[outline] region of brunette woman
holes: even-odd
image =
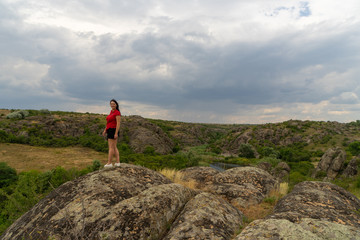
[[[112,163],[112,159],[114,155],[116,159],[115,167],[116,166],[120,166],[120,159],[119,152],[117,148],[117,141],[119,133],[120,128],[120,124],[121,114],[119,108],[118,102],[114,99],[110,100],[110,105],[111,109],[110,113],[106,118],[107,122],[106,127],[103,132],[103,136],[106,136],[107,138],[109,148],[108,153],[108,160],[106,165],[104,165],[105,168],[112,167],[113,167]]]

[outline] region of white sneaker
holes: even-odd
[[[113,164],[116,166],[114,167],[120,167],[120,162],[118,163]]]
[[[113,167],[112,163],[104,165],[104,168],[109,168]]]

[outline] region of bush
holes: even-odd
[[[305,150],[300,149],[293,147],[285,147],[287,148],[280,149],[280,157],[283,161],[290,162],[291,162],[310,161],[311,157],[311,153]]]
[[[6,118],[11,119],[22,119],[23,117],[23,115],[21,113],[17,112],[11,112],[13,113],[9,113],[6,117]]]
[[[288,163],[291,169],[291,171],[298,172],[305,176],[310,176],[311,173],[314,168],[314,165],[310,162],[304,161],[300,161],[302,162],[290,162]]]
[[[60,185],[70,180],[71,180],[71,176],[68,171],[67,171],[62,167],[59,166],[52,170],[51,175],[50,181],[51,185],[55,188],[59,187]]]
[[[4,162],[0,162],[0,188],[2,188],[8,186],[13,183],[17,181],[18,177],[16,173],[16,170],[8,166],[7,163]]]
[[[299,183],[307,180],[307,177],[302,174],[299,172],[295,171],[295,172],[290,173],[289,177],[290,185],[294,186],[295,185]]]
[[[249,144],[241,144],[239,148],[239,157],[251,158],[255,158],[255,153],[251,145]]]
[[[359,141],[355,141],[351,143],[348,146],[348,151],[354,156],[356,156],[360,154],[360,143]]]
[[[265,146],[266,147],[263,147],[259,149],[259,154],[260,152],[261,156],[265,157],[278,158],[280,154],[279,151],[275,150],[274,148]]]
[[[17,111],[10,113],[6,116],[9,119],[24,119],[24,118],[29,116],[30,115],[28,111],[24,110],[20,110],[22,111]]]
[[[9,135],[6,131],[2,130],[0,130],[0,142],[8,142],[9,136]]]

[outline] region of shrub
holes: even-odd
[[[249,144],[241,144],[239,148],[239,157],[254,158],[255,158],[255,153],[251,145]]]
[[[101,162],[98,160],[94,160],[92,166],[92,170],[95,171],[99,170],[101,166]]]
[[[6,118],[11,119],[22,119],[23,117],[23,115],[19,112],[11,112],[13,113],[9,113],[6,117]]]
[[[40,113],[45,115],[50,114],[52,113],[47,109],[40,109],[39,111]]]
[[[359,141],[355,141],[351,143],[348,146],[348,151],[354,156],[356,156],[360,154],[360,143]]]
[[[266,147],[263,147],[259,149],[259,153],[264,157],[278,158],[280,154],[279,151],[275,150],[274,148],[265,146]]]
[[[155,150],[153,146],[146,146],[143,152],[144,154],[151,155],[155,155]]]
[[[283,160],[287,162],[295,162],[306,161],[310,161],[311,157],[311,153],[305,150],[300,149],[293,147],[288,147],[280,149],[280,158]]]
[[[9,119],[24,119],[24,118],[29,116],[30,115],[28,111],[24,110],[19,110],[21,111],[16,111],[8,114],[6,117]]]
[[[314,169],[314,165],[310,162],[304,161],[300,161],[302,162],[290,162],[288,163],[291,169],[291,171],[298,172],[305,176],[309,176],[310,175],[312,170]]]
[[[2,130],[0,130],[0,142],[7,142],[9,137],[9,135],[6,131]]]
[[[290,173],[289,177],[290,183],[292,186],[296,185],[296,184],[307,180],[307,177],[303,175],[299,172],[295,171],[295,172]]]
[[[16,173],[16,170],[8,166],[7,163],[4,162],[0,162],[0,188],[2,188],[8,186],[13,183],[17,181],[18,177]]]
[[[68,171],[67,171],[62,167],[59,166],[52,170],[51,175],[50,182],[53,187],[56,188],[62,184],[70,180],[71,180],[71,176]]]

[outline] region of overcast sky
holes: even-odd
[[[0,0],[0,108],[13,109],[40,109],[100,113],[109,113],[109,100],[113,98],[118,100],[123,115],[139,115],[150,118],[191,122],[228,123],[257,123],[280,122],[292,119],[348,122],[360,119],[360,0],[333,1],[325,0],[298,1],[292,0],[141,0],[94,0],[90,1],[71,0]]]

